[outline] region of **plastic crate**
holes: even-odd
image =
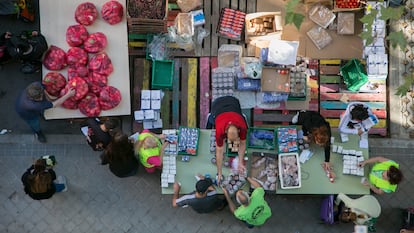
[[[350,60],[344,65],[340,67],[340,71],[348,90],[353,91],[357,91],[368,81],[368,77],[366,74],[363,66],[358,59],[353,59],[351,60]]]
[[[249,128],[247,137],[248,143],[247,141],[248,147],[247,145],[248,148],[265,149],[275,149],[276,147],[276,141],[275,139],[276,137],[274,128],[258,128],[252,127],[254,128]]]
[[[280,184],[282,189],[291,189],[300,188],[301,186],[301,172],[298,153],[281,153],[283,154],[279,154],[278,158],[279,172]],[[292,157],[292,159],[287,159],[287,157]],[[296,168],[293,167],[296,165]],[[285,162],[288,161],[290,162]]]
[[[152,64],[152,83],[151,85],[153,89],[172,89],[173,83],[174,61],[172,60],[154,60]]]
[[[198,147],[200,134],[200,130],[201,129],[197,128],[179,127],[178,140],[177,148],[178,150],[178,154],[181,155],[190,155],[194,156],[197,155],[198,151]]]
[[[307,78],[305,73],[291,73],[290,86],[290,92],[287,100],[306,100],[307,90]],[[297,84],[298,85],[303,85],[303,88],[298,88]]]

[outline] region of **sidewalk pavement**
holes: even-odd
[[[354,224],[345,224],[327,225],[319,223],[319,208],[323,195],[267,195],[266,198],[274,214],[263,226],[250,230],[232,216],[227,208],[223,211],[202,215],[197,214],[189,208],[181,209],[171,207],[171,195],[161,195],[159,174],[146,174],[141,166],[136,176],[122,179],[114,176],[107,167],[100,165],[99,152],[93,152],[80,135],[47,135],[49,140],[48,144],[39,144],[32,135],[19,135],[8,134],[0,136],[0,217],[0,232],[11,232],[15,233],[26,232],[78,232],[118,232],[175,232],[261,232],[292,233],[331,232],[352,233]],[[395,194],[376,196],[381,203],[382,213],[376,226],[378,233],[386,233],[399,232],[402,218],[398,209],[414,205],[413,173],[414,157],[409,149],[389,148],[372,148],[370,156],[384,155],[399,162],[406,178]],[[58,163],[55,169],[57,174],[66,176],[68,184],[68,191],[64,193],[57,193],[50,200],[34,201],[24,193],[20,178],[34,159],[51,153],[56,156]],[[387,145],[380,141],[378,144]]]

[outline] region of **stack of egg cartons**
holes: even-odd
[[[176,142],[170,142],[168,146],[165,149],[163,158],[163,162],[161,178],[161,187],[163,188],[167,188],[171,182],[171,184],[175,182],[176,168],[177,146]],[[162,133],[167,136],[165,137],[168,138],[177,138],[177,130],[173,129],[168,129],[170,130],[163,130]]]
[[[234,94],[234,83],[235,73],[233,68],[225,67],[219,67],[212,70],[212,96],[213,100],[214,100],[219,97],[226,96],[233,96]]]

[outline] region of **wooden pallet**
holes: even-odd
[[[197,127],[197,113],[198,109],[197,105],[198,93],[198,58],[176,58],[174,61],[175,69],[173,79],[173,86],[172,90],[164,90],[164,97],[161,104],[161,116],[163,123],[163,128],[177,128],[180,126]],[[133,83],[134,87],[133,92],[133,101],[132,105],[133,111],[139,110],[141,102],[141,90],[149,90],[151,86],[151,64],[152,62],[143,58],[136,58],[134,61],[134,78]],[[139,132],[143,130],[143,125],[133,120],[133,132]]]
[[[368,133],[384,136],[387,136],[387,111],[386,90],[385,85],[381,85],[379,93],[364,93],[347,91],[346,87],[338,71],[343,61],[339,60],[320,60],[320,73],[319,77],[320,87],[320,112],[330,124],[332,128],[338,128],[340,115],[344,112],[349,102],[357,101],[366,103],[379,118],[379,123],[374,126]]]
[[[171,42],[168,46],[171,50],[170,55],[174,57],[214,57],[218,55],[218,50],[222,44],[237,44],[242,46],[244,56],[254,56],[254,48],[245,44],[244,40],[240,41],[236,41],[220,37],[217,35],[216,30],[220,14],[221,8],[230,8],[248,13],[252,13],[256,12],[256,1],[246,0],[234,0],[230,1],[220,0],[203,0],[203,11],[205,15],[205,23],[202,28],[209,34],[204,39],[201,45],[197,46],[194,50],[188,51],[179,48],[177,44]],[[179,9],[176,9],[175,4],[169,4],[169,9],[166,20],[148,20],[148,22],[144,22],[140,19],[128,19],[130,43],[129,44],[129,55],[141,56],[145,54],[146,42],[138,39],[142,33],[144,37],[146,33],[164,32],[168,26],[173,26],[175,17],[179,13]]]

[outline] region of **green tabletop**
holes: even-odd
[[[333,166],[334,171],[336,175],[335,181],[331,183],[320,165],[324,162],[324,151],[322,147],[312,146],[311,148],[314,153],[312,157],[304,163],[301,163],[301,188],[295,189],[281,189],[279,184],[276,193],[279,194],[336,194],[341,192],[347,194],[369,194],[370,192],[369,188],[361,184],[361,176],[347,175],[342,174],[343,164],[342,159],[342,155],[331,152],[330,160]],[[335,139],[333,144],[340,146],[347,150],[351,149],[361,151],[363,152],[364,159],[369,159],[369,153],[367,148],[359,148],[359,135],[349,135],[349,141],[345,143],[342,143],[338,132],[334,131],[332,135]],[[367,168],[364,171],[366,177],[369,172]]]
[[[183,194],[191,192],[195,190],[195,185],[196,181],[195,176],[199,173],[203,175],[210,174],[211,178],[215,178],[217,173],[217,169],[215,165],[211,163],[211,159],[216,156],[210,152],[210,140],[211,130],[205,130],[201,129],[198,147],[198,152],[197,156],[190,156],[190,160],[186,162],[181,161],[181,155],[177,155],[176,168],[176,175],[175,180],[181,183],[181,187],[180,194]],[[169,184],[169,188],[162,188],[162,194],[173,194],[173,184]],[[230,171],[228,168],[223,166],[222,172],[224,176],[228,175]],[[218,193],[222,193],[221,188],[217,188]]]
[[[370,189],[360,183],[361,177],[352,175],[342,175],[342,155],[335,153],[331,153],[331,161],[336,177],[335,181],[331,183],[325,173],[321,166],[324,160],[324,152],[323,148],[316,146],[310,147],[314,153],[312,157],[304,163],[300,163],[301,169],[301,188],[293,189],[281,189],[280,184],[278,179],[278,187],[276,191],[277,194],[336,194],[340,192],[347,194],[370,194]],[[210,174],[213,179],[217,172],[216,166],[210,162],[215,155],[210,152],[210,138],[211,130],[200,130],[200,135],[198,152],[198,156],[190,156],[190,161],[186,162],[181,161],[181,155],[177,155],[176,168],[176,181],[181,182],[181,188],[180,193],[183,194],[194,191],[196,181],[195,176],[198,172],[203,175]],[[359,136],[355,135],[349,135],[349,141],[341,144],[339,134],[335,131],[331,134],[336,138],[333,144],[342,146],[345,149],[351,149],[363,152],[364,159],[369,159],[369,154],[368,149],[359,148]],[[162,194],[173,194],[172,184],[167,188],[162,188]],[[230,170],[223,166],[223,175],[228,175]],[[258,149],[248,149],[248,156],[251,156],[251,151],[258,151]],[[276,150],[262,150],[276,154]],[[366,177],[369,171],[365,168]],[[221,193],[221,187],[216,190]]]

